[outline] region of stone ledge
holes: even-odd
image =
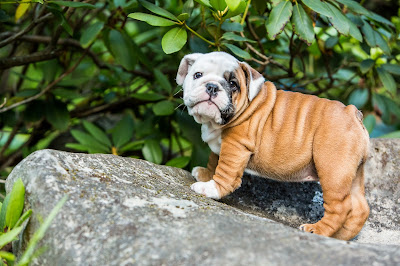
[[[390,232],[398,221],[399,185],[400,147],[398,140],[372,140],[372,155],[367,167],[367,187],[368,199],[373,210],[369,222],[356,241],[346,242],[301,232],[286,225],[297,226],[297,219],[317,219],[320,214],[320,197],[317,184],[270,184],[261,179],[253,177],[246,178],[243,187],[223,202],[219,202],[194,194],[188,186],[194,181],[188,172],[179,169],[151,164],[145,161],[100,154],[91,155],[70,153],[51,150],[44,150],[33,153],[16,167],[7,180],[6,187],[9,192],[14,181],[21,176],[26,187],[26,207],[32,208],[35,212],[19,242],[13,242],[17,253],[23,250],[27,241],[39,225],[38,216],[45,217],[65,193],[70,197],[40,243],[48,247],[47,251],[34,261],[33,265],[132,265],[152,265],[156,264],[179,265],[205,264],[210,265],[268,265],[285,265],[294,263],[304,265],[324,264],[329,265],[353,265],[379,263],[387,265],[400,264],[399,246],[386,244],[398,244],[398,239],[386,242],[379,240],[383,236],[394,236]],[[262,205],[264,201],[271,204],[270,210]],[[360,242],[372,242],[381,244],[364,244]],[[303,193],[290,193],[294,189]],[[287,185],[300,185],[292,187]]]

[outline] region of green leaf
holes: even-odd
[[[369,98],[369,91],[368,89],[364,89],[358,88],[351,93],[349,97],[348,103],[351,104],[355,105],[358,109],[361,109],[367,102]]]
[[[22,231],[23,227],[17,227],[5,233],[0,236],[0,249],[4,247],[7,244],[15,240],[21,231]]]
[[[296,34],[302,40],[308,45],[311,45],[315,38],[315,35],[312,21],[309,17],[305,11],[302,6],[297,3],[294,7],[293,13],[292,20],[293,29]]]
[[[64,6],[76,8],[81,8],[96,9],[96,6],[92,5],[92,4],[80,2],[66,1],[46,1],[47,3],[51,3],[56,4],[62,6]]]
[[[5,227],[6,227],[6,217],[8,206],[8,205],[10,198],[10,194],[7,194],[3,202],[2,207],[0,213],[0,230],[1,234],[3,232]]]
[[[270,14],[268,21],[266,21],[266,26],[268,34],[268,37],[272,40],[274,40],[278,34],[279,35],[282,32],[285,26],[288,22],[292,14],[293,7],[291,2],[289,1],[281,1],[277,6],[273,7],[273,8]]]
[[[240,6],[241,0],[225,0],[226,3],[228,7],[231,11],[234,11]]]
[[[147,9],[154,13],[159,15],[170,19],[176,21],[178,21],[177,17],[171,13],[166,10],[151,3],[143,0],[139,0],[140,5],[141,4]]]
[[[245,51],[234,45],[226,43],[224,43],[224,47],[225,46],[235,54],[240,57],[247,60],[251,59],[251,55],[246,51]]]
[[[375,31],[374,31],[369,23],[365,21],[362,22],[364,23],[363,26],[361,28],[362,33],[364,34],[364,38],[367,43],[370,47],[376,47]]]
[[[228,32],[232,31],[239,32],[243,31],[243,25],[237,22],[231,22],[228,20],[226,20],[222,25],[221,27],[224,31]]]
[[[379,137],[381,138],[400,138],[400,131],[395,131],[390,133],[389,133],[382,136]]]
[[[365,59],[367,60],[363,60],[360,64],[360,70],[362,74],[366,74],[367,72],[371,70],[371,68],[375,65],[375,61],[371,59]]]
[[[368,115],[363,119],[363,123],[369,133],[371,133],[374,128],[376,124],[376,119],[374,115],[370,114]]]
[[[382,67],[378,67],[380,68],[377,68],[377,71],[379,78],[383,84],[384,87],[393,97],[394,95],[395,97],[397,88],[396,83],[392,75],[383,68]]]
[[[84,128],[97,140],[101,143],[106,145],[107,147],[111,148],[112,146],[112,144],[107,135],[105,132],[95,125],[94,124],[84,120],[83,123]]]
[[[340,33],[347,36],[348,35],[350,31],[350,27],[349,23],[350,21],[347,17],[343,15],[343,13],[334,6],[329,3],[326,3],[327,8],[329,9],[332,14],[332,17],[329,18],[329,20],[335,29]]]
[[[374,108],[378,109],[381,113],[382,115],[382,119],[384,123],[389,124],[391,119],[391,114],[389,106],[389,99],[383,95],[382,95],[375,93],[373,95],[372,101]]]
[[[6,212],[6,226],[10,229],[12,229],[19,219],[22,213],[24,204],[25,194],[25,188],[21,178],[19,178],[14,182],[12,190],[10,193],[10,196]]]
[[[239,3],[238,7],[234,10],[228,8],[228,11],[224,16],[225,19],[231,18],[240,14],[244,12],[245,12],[247,6],[247,2],[245,1],[239,1]]]
[[[15,225],[15,227],[17,227],[21,226],[24,222],[25,221],[31,216],[32,212],[32,210],[30,209],[24,213],[19,219]]]
[[[88,28],[84,30],[80,39],[80,42],[83,48],[85,48],[89,47],[96,38],[103,28],[104,27],[104,23],[102,22],[96,22],[88,27]]]
[[[56,205],[52,210],[45,220],[41,225],[35,232],[31,238],[24,253],[22,255],[19,261],[18,260],[18,265],[28,265],[34,255],[34,252],[36,247],[39,242],[44,236],[51,223],[67,200],[69,196],[65,195]]]
[[[125,115],[117,124],[112,130],[112,139],[115,147],[118,149],[127,143],[133,137],[134,125],[132,118],[128,115]]]
[[[137,140],[139,141],[134,141],[127,144],[121,148],[120,149],[121,152],[134,151],[141,150],[144,144],[144,140]]]
[[[16,258],[15,255],[9,252],[4,251],[0,251],[0,257],[8,261],[8,262],[13,261],[15,261]]]
[[[185,1],[185,2],[183,6],[182,13],[184,13],[191,14],[193,10],[194,6],[194,1],[192,0],[189,0]],[[178,18],[179,20],[179,15]]]
[[[326,3],[320,0],[302,0],[303,3],[308,7],[314,11],[329,18],[332,18],[334,15],[328,7]]]
[[[67,105],[60,101],[53,101],[55,102],[47,103],[46,107],[46,118],[49,123],[55,128],[61,131],[63,131],[67,129],[68,128],[70,116],[67,107]]]
[[[349,25],[350,29],[349,27],[349,32],[351,36],[361,42],[363,42],[363,38],[361,33],[358,27],[349,19],[347,21]]]
[[[162,41],[162,48],[163,50],[166,54],[170,54],[178,51],[182,49],[182,47],[186,44],[187,40],[187,33],[184,27],[175,27],[170,30],[163,36]]]
[[[351,10],[356,13],[363,15],[371,15],[371,12],[365,8],[355,1],[351,0],[335,0],[338,2],[346,6]]]
[[[117,62],[121,64],[122,66],[128,70],[134,70],[138,58],[137,57],[136,46],[130,38],[125,34],[113,29],[109,33],[109,39],[110,49],[112,54]]]
[[[91,148],[83,144],[73,143],[66,143],[65,146],[67,148],[73,149],[79,151],[89,152],[90,149]]]
[[[339,38],[335,36],[331,36],[333,37],[329,37],[325,42],[325,48],[328,49],[333,49],[334,46],[339,42]]]
[[[59,69],[59,64],[57,59],[53,59],[48,61],[43,62],[42,69],[43,75],[45,80],[50,83],[51,82],[55,79],[57,72]]]
[[[179,15],[178,18],[180,21],[185,21],[189,18],[189,14],[187,13],[183,13]]]
[[[224,1],[226,0],[209,0],[210,3],[212,7],[216,10],[223,11],[227,6],[226,2]]]
[[[166,75],[165,75],[158,69],[154,69],[154,74],[157,81],[160,86],[168,92],[170,93],[172,92],[172,88],[171,84],[168,79]]]
[[[363,25],[361,29],[361,30],[364,35],[364,39],[365,39],[367,44],[371,47],[375,47],[377,46],[375,33],[374,31],[368,22],[364,21],[363,20]]]
[[[209,0],[194,0],[204,6],[211,8],[212,7]]]
[[[153,105],[152,109],[155,115],[160,116],[167,116],[173,114],[174,110],[174,106],[172,102],[167,100],[156,103],[156,104]]]
[[[81,144],[86,146],[88,149],[92,148],[96,150],[100,151],[104,153],[109,153],[109,149],[103,144],[98,141],[90,135],[84,132],[77,130],[73,130],[70,130],[71,135]],[[68,145],[69,147],[73,148],[72,146]]]
[[[190,157],[185,156],[174,158],[170,160],[165,164],[168,166],[176,167],[178,168],[182,168],[186,167],[189,163],[190,161]]]
[[[390,55],[391,54],[391,50],[390,47],[387,42],[382,36],[379,32],[375,31],[374,32],[376,43],[377,46],[382,49],[382,50],[386,55]]]
[[[366,16],[371,19],[381,23],[386,24],[392,27],[396,27],[395,26],[392,22],[381,16],[375,13],[371,12],[369,13],[371,14]]]
[[[237,35],[235,33],[231,32],[227,32],[223,34],[222,38],[227,40],[238,41],[243,41],[251,43],[255,43],[256,41],[249,39],[248,38]]]
[[[159,164],[162,162],[162,152],[161,148],[159,144],[156,140],[146,140],[142,150],[143,155],[146,160],[154,163]]]
[[[394,75],[400,75],[400,65],[396,64],[384,64],[380,66],[382,67],[388,72]]]
[[[169,26],[176,25],[176,22],[175,22],[171,20],[156,16],[149,14],[142,13],[136,12],[138,13],[132,13],[128,15],[128,17],[134,19],[138,20],[143,21],[153,26]]]
[[[69,25],[67,20],[65,19],[64,14],[63,14],[59,11],[52,9],[51,10],[51,11],[55,16],[58,21],[58,25],[59,23],[69,35],[72,36],[73,34],[73,30],[71,26]]]
[[[154,93],[136,93],[131,95],[132,97],[143,101],[158,101],[164,99],[166,97],[160,94]]]

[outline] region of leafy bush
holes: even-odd
[[[52,148],[93,153],[98,152],[141,158],[158,163],[187,168],[206,163],[209,150],[201,140],[199,127],[182,107],[181,92],[174,80],[180,60],[187,53],[194,52],[227,51],[248,62],[281,89],[303,92],[342,101],[347,104],[354,104],[364,112],[366,125],[372,136],[400,136],[400,100],[397,93],[400,72],[399,61],[399,17],[384,18],[354,0],[305,0],[297,1],[275,0],[270,1],[256,0],[199,0],[195,1],[161,0],[152,3],[144,0],[78,1],[35,1],[24,3],[9,0],[0,3],[0,73],[1,77],[0,94],[6,100],[0,111],[0,125],[2,129],[0,141],[0,170],[5,176],[13,166],[30,153],[38,149]]]
[[[64,196],[56,205],[35,233],[34,233],[29,242],[26,249],[20,258],[18,262],[15,263],[16,258],[14,254],[2,249],[7,245],[10,245],[12,241],[16,240],[17,236],[23,231],[23,223],[30,218],[32,212],[31,208],[22,214],[25,196],[25,188],[21,179],[17,179],[15,182],[11,191],[5,198],[3,204],[0,203],[0,265],[5,265],[4,262],[8,265],[24,266],[29,264],[33,258],[35,258],[43,249],[36,250],[38,243],[43,237],[47,229],[66,201],[68,196]]]

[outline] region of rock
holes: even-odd
[[[193,193],[188,186],[194,181],[188,172],[179,169],[151,164],[145,161],[102,154],[89,155],[47,150],[38,151],[30,155],[17,166],[7,179],[6,188],[9,192],[14,181],[21,176],[26,188],[26,208],[31,208],[35,211],[22,236],[13,244],[14,252],[21,254],[30,238],[39,225],[38,217],[46,217],[53,207],[66,194],[70,195],[66,203],[51,225],[40,245],[48,248],[32,265],[201,265],[288,265],[292,264],[307,265],[323,264],[328,265],[354,265],[367,264],[400,265],[400,252],[398,246],[381,244],[385,243],[398,244],[398,240],[381,241],[380,233],[391,236],[399,232],[393,224],[399,222],[399,171],[395,172],[400,166],[399,141],[375,140],[371,148],[374,152],[368,165],[367,190],[370,203],[373,209],[369,223],[356,241],[346,242],[302,232],[289,226],[297,226],[301,223],[317,219],[322,215],[321,196],[317,183],[298,184],[272,183],[261,178],[247,177],[242,187],[223,202],[215,201]],[[360,242],[375,242],[380,244],[368,244]]]
[[[371,209],[370,217],[359,234],[353,241],[363,243],[395,244],[400,246],[400,139],[371,139],[370,154],[365,167],[365,178],[366,196]],[[302,223],[314,223],[322,217],[324,212],[322,193],[319,183],[315,182],[295,183],[283,183],[261,178],[254,176],[244,176],[241,188],[231,195],[223,199],[225,203],[238,208],[246,212],[271,219],[296,228]]]

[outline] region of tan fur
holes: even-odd
[[[221,150],[219,156],[211,154],[207,170],[203,168],[199,175],[199,181],[207,181],[214,178],[221,197],[231,193],[241,185],[241,178],[246,168],[256,171],[262,175],[276,180],[287,181],[319,180],[323,191],[325,213],[323,218],[315,224],[302,225],[301,228],[305,231],[346,240],[355,237],[361,229],[369,214],[369,208],[364,196],[364,183],[363,166],[367,157],[369,137],[362,123],[362,118],[354,105],[346,106],[339,102],[302,94],[277,90],[272,82],[266,82],[256,97],[250,102],[247,97],[248,89],[248,80],[246,80],[250,70],[242,64],[242,68],[237,71],[236,75],[239,80],[241,89],[235,98],[236,113],[233,119],[223,127]]]

